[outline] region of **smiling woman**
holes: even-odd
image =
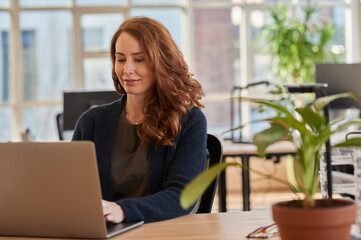
[[[166,28],[161,24],[153,19],[141,17],[127,19],[118,29],[112,38],[110,53],[112,64],[112,75],[114,86],[117,92],[123,96],[119,100],[109,104],[93,108],[84,113],[77,122],[73,140],[90,140],[95,143],[103,197],[103,208],[105,219],[111,222],[134,221],[142,220],[148,222],[163,220],[187,214],[193,209],[183,210],[179,204],[180,193],[184,186],[205,168],[207,128],[205,116],[200,110],[203,106],[200,102],[203,95],[202,87],[190,72],[182,54]]]
[[[128,114],[133,114],[138,120],[144,117],[144,121],[137,131],[140,137],[147,141],[151,140],[158,144],[172,145],[172,140],[176,137],[179,132],[179,118],[184,116],[193,106],[204,107],[199,101],[203,95],[203,91],[200,84],[192,76],[180,50],[167,29],[158,22],[149,18],[141,18],[137,17],[124,22],[114,35],[111,44],[111,55],[113,66],[112,74],[114,86],[119,94],[127,94],[128,103],[126,107]],[[141,80],[141,84],[136,84],[133,80]],[[122,81],[122,78],[126,78],[127,82]],[[142,95],[138,94],[147,89]],[[135,102],[139,106],[132,106]],[[156,31],[157,35],[153,35]]]

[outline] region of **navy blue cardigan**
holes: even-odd
[[[149,176],[148,195],[144,197],[129,199],[129,198],[116,201],[123,209],[127,216],[126,221],[133,221],[142,220],[146,222],[158,221],[173,218],[187,214],[191,211],[191,208],[186,211],[181,208],[179,202],[180,194],[185,185],[202,171],[204,171],[206,155],[206,143],[207,135],[206,118],[199,108],[194,107],[181,121],[181,130],[178,136],[176,137],[174,146],[159,146],[156,148],[152,144],[149,149]],[[103,199],[114,202],[111,172],[111,165],[116,127],[124,104],[125,95],[115,102],[90,109],[81,115],[77,122],[72,140],[89,140],[94,142],[95,146],[100,180]]]

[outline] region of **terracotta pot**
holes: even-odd
[[[316,207],[307,209],[299,207],[299,201],[289,201],[276,203],[272,207],[273,218],[279,227],[282,240],[350,240],[350,235],[351,225],[356,222],[357,210],[357,206],[355,202],[350,200],[336,199],[321,199],[316,201]]]

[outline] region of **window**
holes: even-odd
[[[235,83],[240,82],[240,69],[239,65],[240,61],[239,38],[239,29],[232,23],[231,14],[231,9],[195,9],[193,14],[194,16],[193,24],[194,30],[194,56],[195,78],[200,81],[209,100],[204,102],[205,106],[204,112],[206,113],[209,131],[219,132],[229,127],[230,105],[228,99],[224,98],[223,100],[215,99],[217,95],[222,94],[227,96]]]
[[[11,131],[13,123],[12,118],[12,109],[9,107],[0,107],[0,124],[1,128],[0,135],[0,142],[6,142],[11,140],[12,138],[12,131]]]
[[[194,65],[197,79],[201,82],[207,95],[204,102],[209,131],[218,133],[230,129],[230,114],[229,93],[234,85],[244,86],[248,83],[264,80],[277,82],[277,78],[270,73],[271,56],[265,52],[265,48],[260,40],[263,26],[270,20],[269,11],[274,3],[282,2],[292,6],[288,11],[296,11],[300,15],[306,1],[299,1],[286,0],[282,1],[268,0],[250,0],[216,1],[218,5],[207,3],[201,0],[194,0],[193,19],[192,25],[194,34],[192,39],[194,46]],[[330,21],[335,25],[337,30],[329,46],[335,53],[341,53],[339,60],[344,62],[346,45],[345,14],[347,7],[344,1],[339,0],[332,3],[325,1],[317,1],[318,7],[317,18],[321,21]],[[242,117],[243,123],[260,117],[257,107],[248,105],[248,114]],[[249,131],[253,133],[263,128],[263,125],[255,124]],[[230,1],[234,5],[229,5]]]
[[[73,0],[50,0],[52,1],[44,0],[19,0],[19,5],[22,7],[55,7],[66,6],[70,6],[72,1]]]
[[[80,21],[82,32],[82,47],[85,52],[105,52],[109,55],[108,53],[110,48],[110,41],[114,33],[123,21],[123,15],[119,13],[115,14],[83,14]]]
[[[102,1],[96,0],[76,0],[76,4],[80,6],[104,6],[121,5],[125,5],[127,1],[128,0],[100,0]]]
[[[2,31],[1,34],[1,42],[2,47],[1,52],[2,58],[0,59],[1,65],[1,80],[2,78],[0,89],[0,101],[5,102],[9,101],[9,45],[8,32],[6,31]]]
[[[153,1],[145,0],[132,0],[132,3],[136,5],[137,4],[173,4],[180,3],[181,0],[151,0]]]
[[[8,34],[9,28],[10,23],[9,14],[5,12],[0,12],[0,102],[7,102],[9,98],[9,38]]]
[[[103,29],[101,28],[94,27],[92,28],[84,29],[82,33],[83,39],[82,44],[83,42],[83,47],[85,50],[92,51],[102,50],[101,49],[104,44],[103,43]]]
[[[111,74],[111,61],[109,56],[110,42],[114,33],[123,21],[123,15],[119,13],[113,14],[83,14],[80,21],[82,32],[82,48],[85,56],[82,61],[83,77],[82,85],[84,89],[91,90],[102,89],[100,90],[110,89],[114,89]]]
[[[112,90],[114,89],[113,84],[112,76],[111,75],[112,65],[111,61],[108,56],[104,58],[88,58],[83,61],[84,75],[84,88],[88,90],[107,89]]]
[[[71,25],[71,16],[69,11],[53,11],[49,12],[39,11],[25,11],[20,14],[20,26],[22,30],[23,46],[23,52],[22,56],[23,66],[23,82],[24,100],[61,100],[62,96],[62,90],[70,88],[71,82],[71,41],[70,37]]]
[[[38,83],[36,64],[36,58],[35,53],[36,55],[35,38],[35,32],[32,30],[26,30],[22,32],[23,59],[24,87],[23,93],[24,91],[24,100],[30,100],[35,97],[39,96],[38,91],[39,88],[37,87]]]
[[[12,134],[12,124],[13,120],[12,115],[12,109],[8,106],[9,100],[10,83],[9,78],[9,70],[10,72],[9,63],[9,48],[11,43],[9,41],[9,34],[10,18],[9,13],[5,12],[0,12],[0,127],[1,125],[0,134],[0,141],[7,141],[11,140]],[[6,1],[2,1],[0,3],[5,5]]]
[[[182,38],[181,34],[181,30],[182,26],[181,19],[182,12],[180,8],[164,8],[160,9],[154,8],[136,8],[132,10],[131,11],[131,16],[140,16],[149,17],[154,19],[162,23],[170,32],[170,33],[177,44],[181,49],[181,38]]]
[[[22,100],[26,106],[22,112],[23,125],[21,127],[21,131],[30,130],[34,137],[34,140],[43,141],[55,140],[56,127],[55,126],[55,114],[54,109],[58,108],[58,113],[60,110],[60,104],[55,108],[51,101],[56,101],[60,103],[62,98],[62,91],[71,87],[71,38],[70,34],[71,30],[71,14],[67,11],[24,11],[20,13],[20,28],[22,32],[23,92]]]
[[[10,3],[8,2],[11,0],[0,0],[0,7],[9,7]]]
[[[207,107],[203,110],[207,117],[209,133],[219,133],[230,128],[230,110],[229,95],[233,85],[242,85],[261,80],[277,80],[270,72],[270,57],[265,51],[260,39],[263,25],[269,21],[269,9],[277,3],[282,2],[291,6],[289,14],[300,14],[306,0],[219,0],[212,1],[202,0],[78,0],[10,0],[0,0],[0,141],[20,140],[20,133],[29,128],[36,141],[52,141],[57,140],[55,121],[55,115],[62,110],[62,95],[64,90],[96,90],[113,89],[109,51],[111,37],[124,19],[130,16],[145,16],[156,19],[166,26],[182,51],[196,79],[200,81],[206,94],[203,104]],[[340,56],[340,61],[354,62],[361,60],[360,36],[354,36],[358,31],[361,21],[355,19],[358,15],[357,10],[361,3],[356,1],[335,0],[331,1],[317,1],[319,8],[316,18],[318,23],[325,20],[331,21],[336,28],[336,32],[328,47]],[[247,106],[248,119],[254,119],[258,113],[253,107]],[[15,23],[11,24],[10,19],[19,19],[19,24]],[[10,12],[14,18],[10,18]]]

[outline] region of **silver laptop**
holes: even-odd
[[[0,236],[27,236],[73,238],[108,238],[143,224],[143,221],[130,223],[110,224],[105,222],[102,210],[101,193],[96,160],[95,150],[93,142],[58,142],[48,143],[34,142],[12,143],[0,143]]]

